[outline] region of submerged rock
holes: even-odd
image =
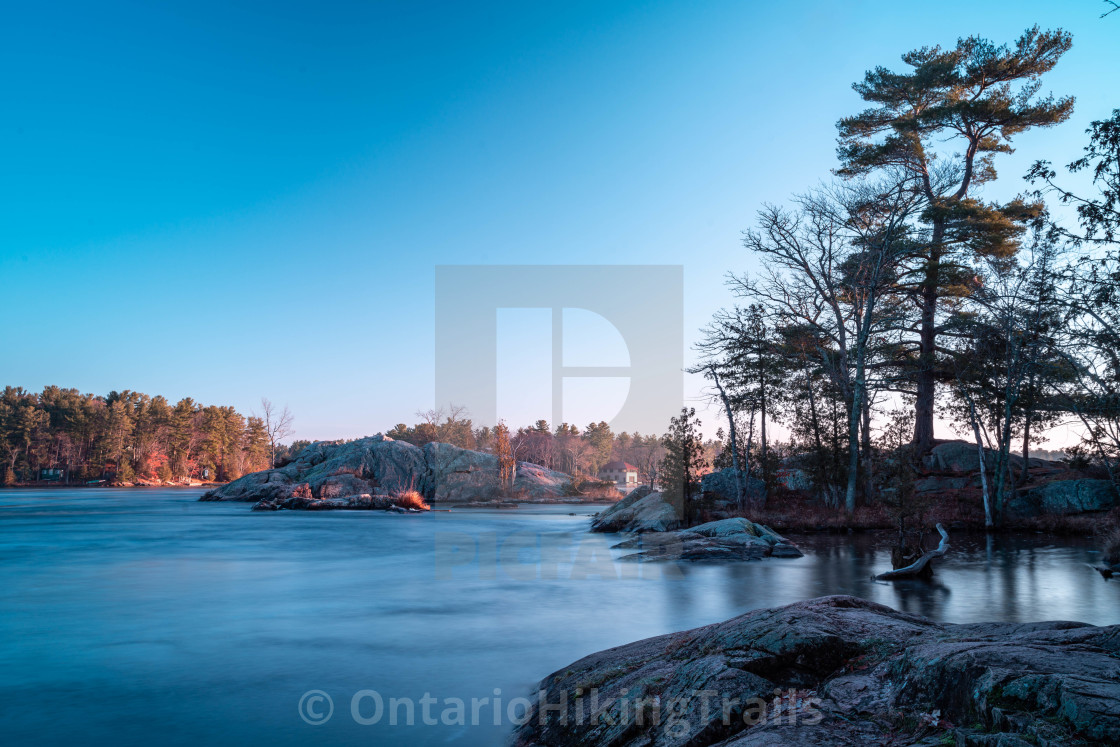
[[[303,449],[292,462],[283,467],[252,473],[204,494],[199,500],[256,502],[261,509],[276,508],[318,509],[378,507],[376,499],[415,489],[429,502],[469,502],[494,499],[500,494],[496,455],[472,451],[441,443],[429,443],[422,448],[378,434],[346,443],[316,442]],[[523,462],[518,464],[513,491],[520,501],[552,501],[564,496],[571,481],[570,476]]]
[[[619,549],[636,549],[640,552],[625,556],[621,559],[642,561],[659,560],[751,560],[769,557],[801,557],[802,553],[796,546],[769,528],[741,517],[710,522],[675,532],[647,532],[616,545]]]
[[[537,701],[514,736],[517,745],[687,746],[929,744],[987,745],[1120,743],[1120,626],[1094,627],[1075,622],[943,624],[853,597],[832,595],[773,609],[756,610],[725,622],[644,640],[596,653],[558,670],[540,683]]]
[[[371,495],[367,493],[347,496],[321,498],[317,499],[307,495],[296,495],[283,501],[277,501],[273,499],[263,499],[252,506],[253,511],[268,511],[284,509],[295,510],[398,510],[403,512],[409,510],[398,507],[389,495]]]

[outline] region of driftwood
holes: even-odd
[[[1110,579],[1115,575],[1120,574],[1120,565],[1110,565],[1102,563],[1100,566],[1089,566],[1097,571],[1106,579]]]
[[[876,576],[876,580],[893,580],[918,577],[933,559],[944,556],[949,548],[949,534],[939,522],[936,527],[942,538],[937,548],[925,553],[915,562],[905,567],[880,574]]]

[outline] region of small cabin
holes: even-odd
[[[628,463],[620,461],[612,461],[604,465],[599,471],[598,476],[600,480],[614,482],[617,489],[625,492],[638,487],[638,468]]]

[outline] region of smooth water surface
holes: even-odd
[[[598,507],[556,506],[401,515],[378,512],[251,512],[247,503],[199,503],[197,490],[0,490],[0,742],[7,744],[497,744],[509,738],[511,699],[528,695],[542,677],[584,655],[637,639],[723,620],[750,610],[828,594],[852,594],[943,621],[1072,619],[1097,624],[1120,623],[1120,582],[1106,582],[1088,566],[1099,556],[1092,543],[1044,538],[954,537],[950,555],[937,566],[936,582],[874,583],[872,574],[889,568],[889,538],[865,535],[792,537],[807,554],[804,558],[687,566],[612,562],[609,547],[618,537],[587,534],[588,518]],[[330,720],[309,726],[299,712],[301,698],[310,690],[322,690],[335,704]],[[376,690],[385,708],[377,724],[360,725],[350,711],[354,694]],[[311,695],[303,702],[313,722],[327,713],[326,702]],[[359,697],[358,717],[372,721],[376,703],[368,692]],[[421,698],[429,692],[431,720],[450,722],[424,725]],[[389,698],[397,698],[397,726],[389,726]],[[408,726],[407,702],[413,703],[413,724]],[[502,698],[495,725],[494,699]],[[466,704],[460,719],[455,698]]]

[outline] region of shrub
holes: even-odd
[[[118,468],[116,475],[116,481],[122,483],[132,483],[135,479],[135,473],[130,463],[126,460],[122,460],[122,461]]]
[[[421,510],[430,510],[430,506],[425,501],[420,493],[414,489],[410,489],[398,494],[394,499],[397,506],[408,509]]]
[[[1082,470],[1086,469],[1090,466],[1092,461],[1090,453],[1081,444],[1068,447],[1064,450],[1067,456],[1065,460],[1071,469]]]

